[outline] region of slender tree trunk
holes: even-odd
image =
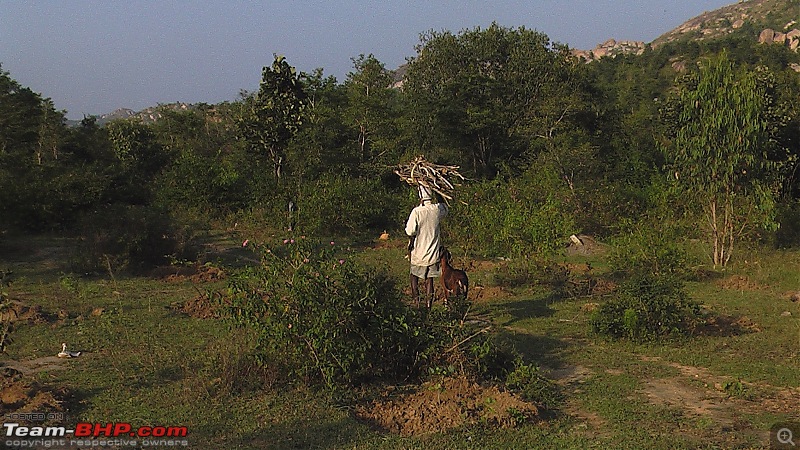
[[[367,151],[366,146],[366,135],[367,133],[365,124],[359,124],[359,141],[360,151],[362,162],[367,161],[368,159]]]
[[[719,227],[717,215],[717,204],[716,199],[712,199],[709,208],[709,218],[712,234],[713,251],[712,256],[713,263],[715,267],[719,266],[721,262],[720,256],[721,250],[721,243]]]
[[[736,236],[734,224],[734,206],[732,196],[729,188],[726,193],[727,195],[726,202],[725,221],[726,221],[725,225],[727,245],[727,251],[723,260],[721,265],[726,266],[730,260],[732,253]]]

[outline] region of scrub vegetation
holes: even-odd
[[[280,55],[264,67],[260,86],[234,102],[178,108],[161,104],[155,122],[134,118],[101,123],[92,116],[70,127],[52,102],[0,71],[0,413],[51,412],[47,423],[130,422],[135,426],[187,426],[191,448],[760,448],[769,446],[769,430],[775,423],[797,420],[800,275],[797,162],[800,142],[800,75],[791,68],[800,56],[784,46],[759,44],[742,33],[707,41],[679,41],[587,64],[540,32],[494,24],[484,29],[425,33],[402,78],[370,54],[353,58],[353,71],[341,82],[318,71],[300,74]],[[418,198],[392,169],[421,155],[435,164],[457,165],[466,179],[457,187],[441,232],[456,267],[469,273],[469,298],[439,299],[430,310],[410,302],[404,223]],[[64,343],[80,357],[56,358]]]

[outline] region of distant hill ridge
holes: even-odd
[[[98,124],[103,124],[113,120],[126,119],[138,119],[145,123],[151,123],[156,121],[162,117],[164,110],[183,111],[192,109],[194,105],[180,102],[163,104],[153,107],[149,107],[138,112],[125,108],[121,108],[109,113],[98,116]]]
[[[642,54],[648,46],[656,48],[667,43],[694,40],[710,40],[729,36],[735,33],[744,33],[751,36],[753,40],[765,44],[778,44],[785,45],[795,51],[800,50],[800,0],[742,0],[712,11],[708,11],[688,20],[674,29],[663,34],[650,43],[639,41],[609,39],[590,50],[573,49],[573,54],[590,62],[601,58],[627,54]],[[138,112],[126,108],[118,109],[111,113],[98,116],[98,124],[102,125],[110,120],[136,118],[150,124],[159,119],[164,108],[176,110],[193,109],[193,105],[178,102],[147,108]],[[402,85],[402,80],[407,68],[406,63],[394,71],[394,82],[396,86]],[[800,71],[800,65],[794,69]]]
[[[786,45],[796,52],[800,44],[800,26],[797,21],[800,17],[800,0],[744,0],[712,11],[705,12],[685,22],[674,29],[660,36],[649,44],[639,41],[620,41],[610,39],[591,50],[573,50],[573,54],[590,61],[609,56],[613,57],[622,54],[642,54],[648,45],[654,48],[672,42],[695,40],[712,40],[738,33],[745,33],[751,36],[753,40],[763,43],[778,43]]]

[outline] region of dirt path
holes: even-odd
[[[711,419],[715,428],[725,431],[749,429],[750,425],[744,417],[767,413],[789,415],[797,415],[797,405],[800,401],[800,388],[785,388],[772,386],[764,383],[748,383],[731,377],[716,375],[702,367],[689,366],[671,362],[663,362],[659,357],[641,357],[646,361],[660,362],[679,371],[679,375],[672,377],[647,380],[641,391],[651,404],[662,405],[680,409],[689,416]]]
[[[0,367],[6,367],[18,371],[27,377],[45,371],[60,370],[65,368],[64,364],[67,359],[54,356],[47,356],[30,360],[22,361],[8,360],[0,361]]]

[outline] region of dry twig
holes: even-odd
[[[399,164],[394,171],[401,179],[410,185],[415,186],[422,186],[433,192],[437,193],[448,203],[452,200],[456,185],[450,179],[466,180],[458,171],[459,166],[438,165],[429,162],[422,156],[417,156],[414,160],[405,164]]]

